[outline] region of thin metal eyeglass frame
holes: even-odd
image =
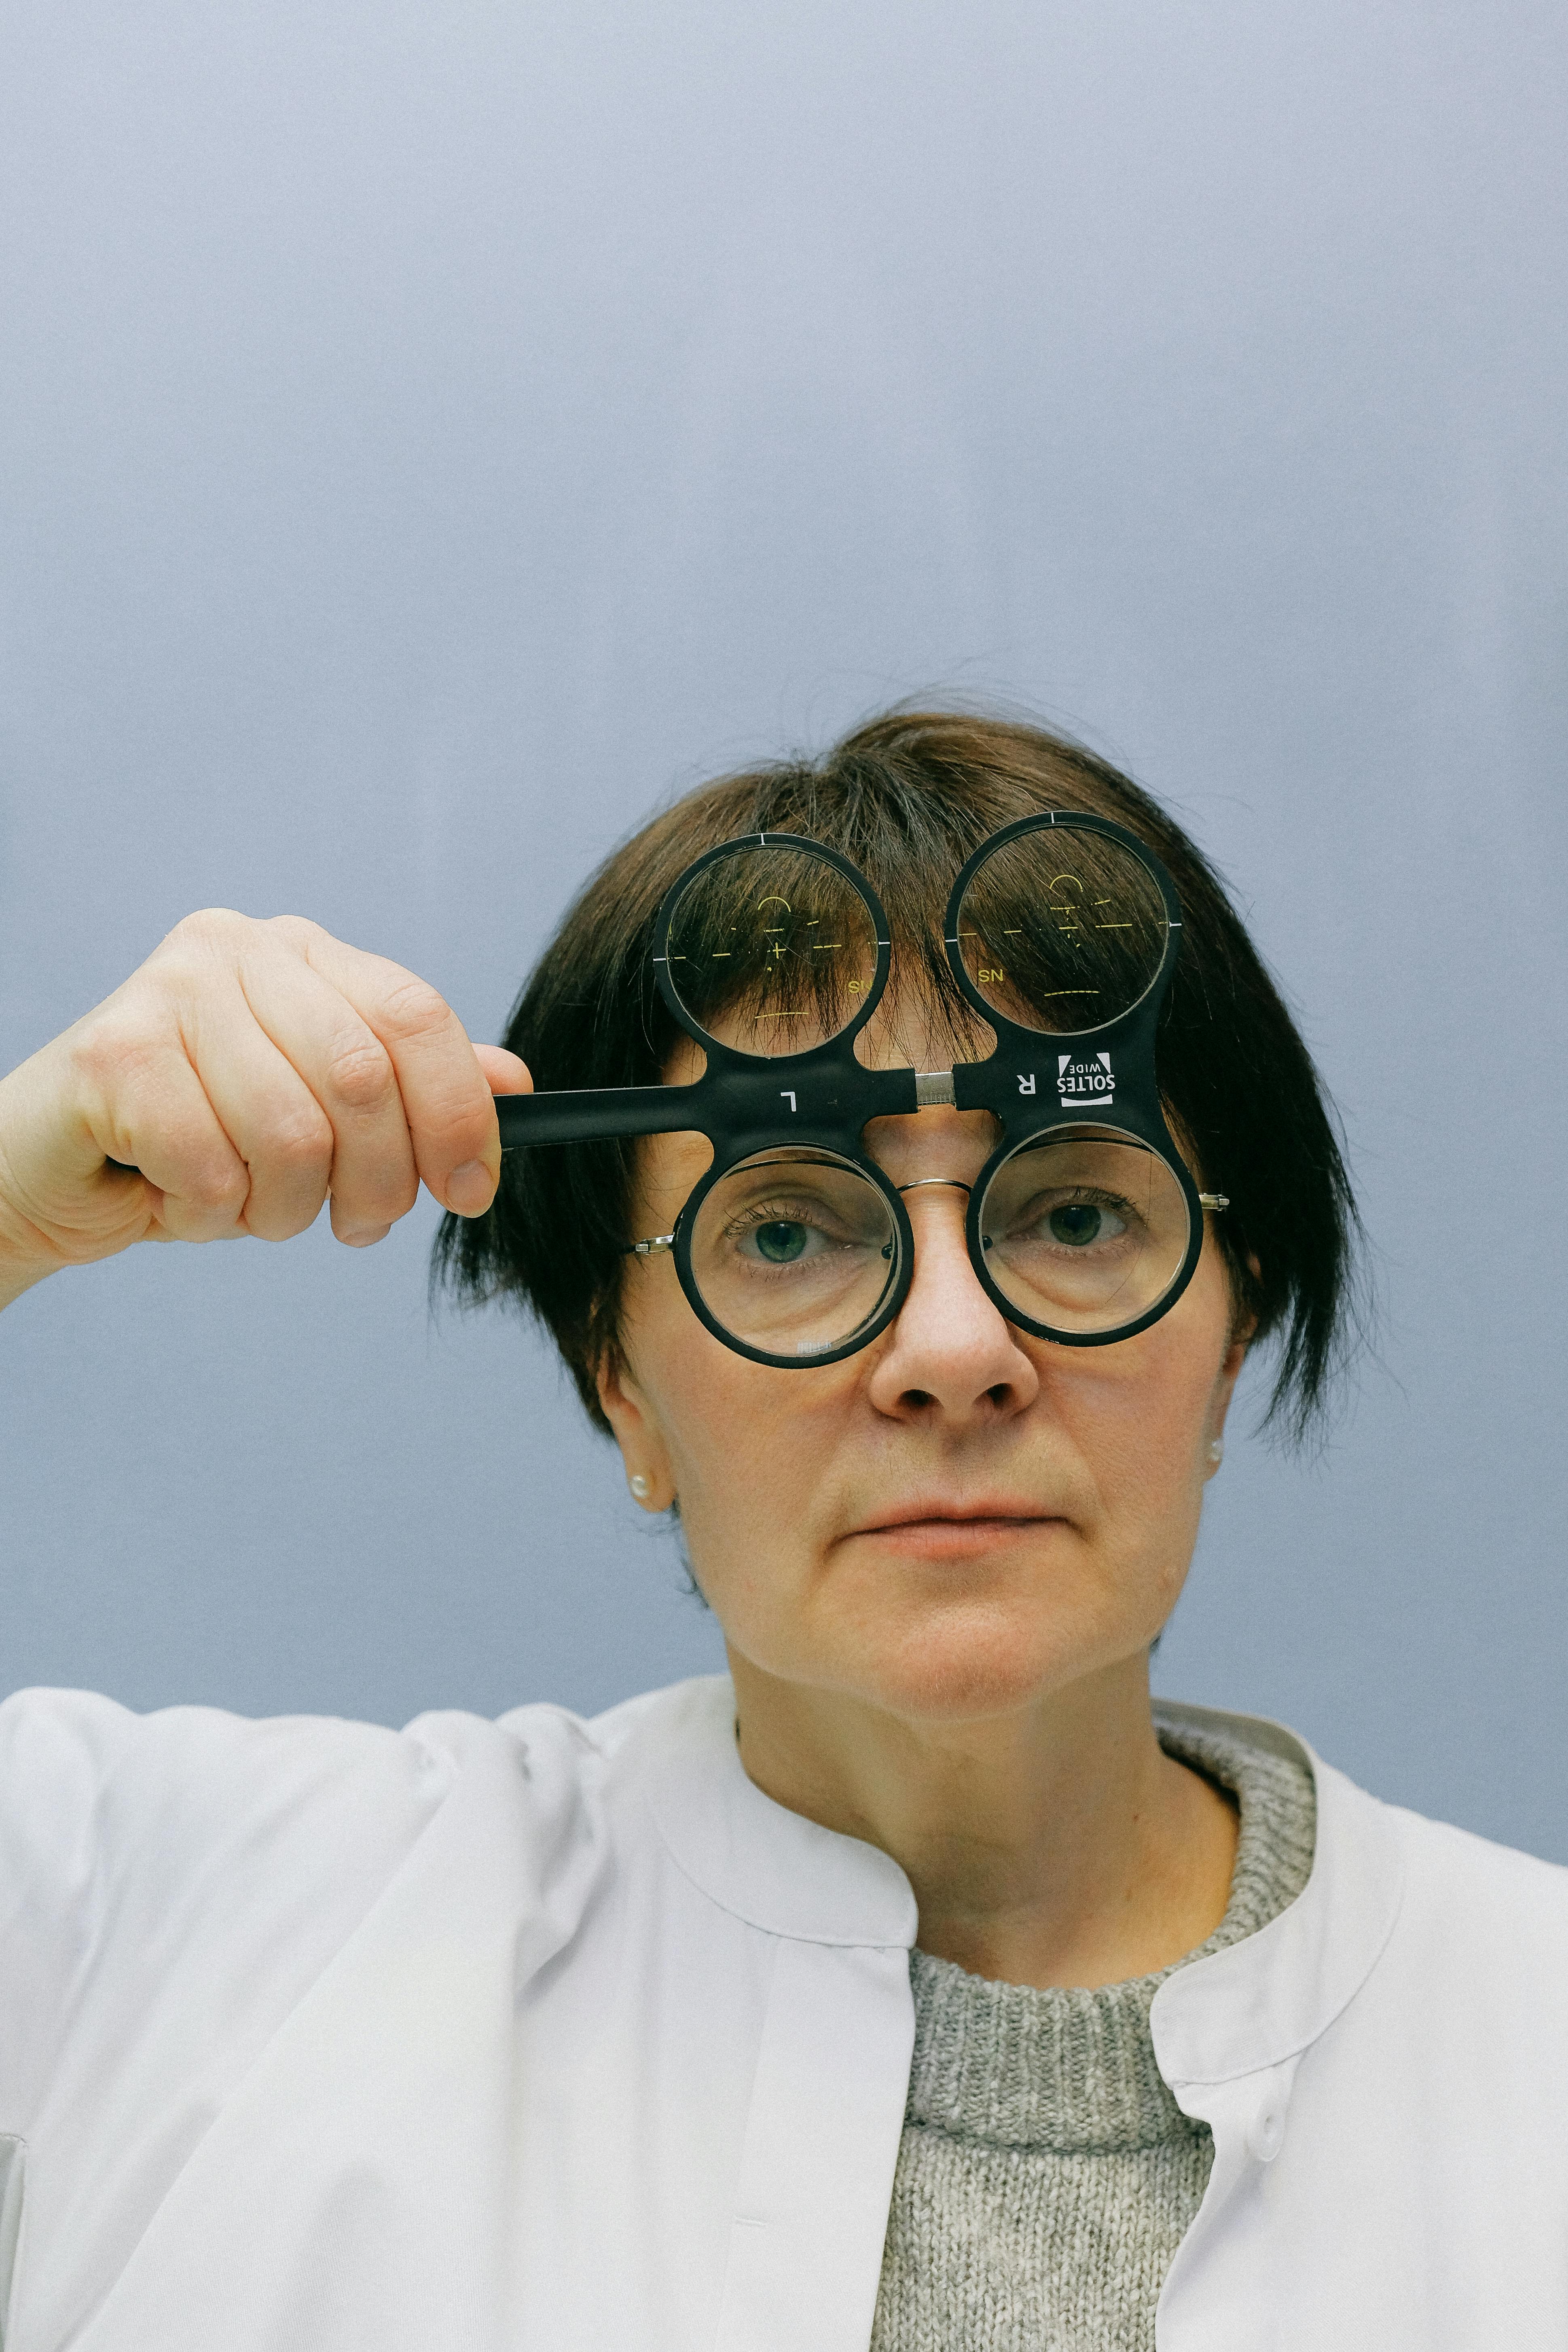
[[[620,1255],[646,1256],[673,1250],[677,1235],[672,1233],[623,1245]],[[931,1177],[898,1186],[894,1189],[901,1195],[916,1190],[937,1187],[960,1190],[967,1196],[973,1196],[973,1185],[963,1180],[946,1177]],[[1222,1212],[1230,1205],[1228,1196],[1200,1192],[1196,1196],[1205,1211]]]

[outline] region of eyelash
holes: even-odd
[[[737,1213],[726,1223],[725,1234],[739,1234],[769,1223],[797,1223],[811,1225],[814,1220],[799,1204],[784,1202],[755,1203]]]
[[[1042,1227],[1052,1213],[1062,1208],[1081,1205],[1108,1210],[1121,1220],[1124,1234],[1106,1237],[1112,1245],[1142,1225],[1143,1221],[1137,1208],[1123,1197],[1100,1189],[1084,1186],[1070,1188],[1052,1197],[1029,1217],[1029,1223]]]
[[[1072,1188],[1052,1202],[1051,1208],[1080,1204],[1110,1209],[1130,1221],[1140,1214],[1133,1205],[1125,1198],[1102,1190],[1085,1186]]]

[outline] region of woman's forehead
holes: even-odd
[[[869,1069],[947,1069],[955,1060],[985,1058],[993,1049],[994,1034],[958,998],[938,1003],[927,979],[901,985],[896,959],[887,991],[855,1043],[856,1057]],[[716,1018],[713,1033],[720,1042],[749,1052],[756,1050],[755,1030],[744,1008],[736,1008]],[[702,1055],[695,1041],[682,1035],[664,1066],[667,1083],[690,1083],[700,1074]],[[797,1053],[826,1042],[820,1024],[797,1030],[792,1041]]]

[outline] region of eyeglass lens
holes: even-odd
[[[727,1171],[703,1199],[694,1222],[690,1249],[691,1274],[709,1313],[727,1333],[764,1353],[793,1360],[821,1355],[847,1345],[872,1322],[900,1275],[900,1232],[884,1195],[858,1168],[830,1153],[780,1150],[761,1152]]]
[[[900,1276],[899,1230],[885,1196],[854,1164],[826,1153],[779,1150],[759,1153],[727,1172],[707,1194],[693,1223],[691,1273],[708,1312],[723,1331],[764,1354],[795,1361],[848,1348],[873,1324]],[[981,1200],[979,1217],[985,1266],[1009,1313],[1026,1327],[1063,1334],[1100,1334],[1128,1328],[1155,1307],[1182,1271],[1190,1233],[1187,1202],[1173,1171],[1154,1151],[1121,1136],[1076,1129],[1070,1135],[1026,1143],[1000,1166]]]
[[[1123,1138],[1076,1129],[1067,1136],[1033,1139],[1003,1162],[985,1190],[978,1216],[987,1273],[1009,1306],[1025,1320],[1061,1333],[1100,1333],[1126,1328],[1148,1314],[1174,1282],[1184,1262],[1191,1228],[1186,1200],[1173,1170],[1152,1150]]]
[[[1120,1016],[1143,995],[1156,976],[1166,943],[1167,919],[1158,886],[1141,861],[1119,843],[1088,830],[1044,827],[1000,845],[974,872],[961,900],[956,929],[963,968],[984,1001],[1021,1026],[1058,1035],[1100,1027]]]
[[[669,980],[682,1005],[698,1025],[742,1052],[765,1055],[798,1053],[837,1035],[858,1013],[876,976],[877,940],[871,912],[858,892],[827,859],[796,848],[746,845],[711,862],[694,876],[677,900],[666,945]]]

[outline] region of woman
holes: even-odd
[[[474,1047],[433,991],[300,921],[193,918],[109,1001],[0,1087],[0,1296],[142,1238],[300,1232],[328,1195],[340,1239],[373,1243],[426,1184],[447,1208],[439,1266],[469,1297],[515,1297],[548,1324],[643,1507],[678,1513],[694,1578],[726,1633],[731,1675],[648,1695],[586,1725],[552,1706],[377,1727],[128,1713],[84,1695],[25,1694],[5,1706],[0,2128],[9,2135],[8,2225],[26,2214],[6,2341],[29,2352],[541,2346],[842,2352],[955,2347],[1522,2347],[1568,2333],[1568,2047],[1558,1990],[1568,1918],[1565,1874],[1377,1803],[1273,1725],[1150,1703],[1147,1656],[1180,1591],[1247,1348],[1276,1349],[1275,1412],[1301,1423],[1320,1403],[1342,1324],[1354,1211],[1310,1059],[1217,884],[1173,822],[1108,766],[1033,729],[921,714],[868,726],[829,755],[708,786],[647,826],[590,884],[522,995],[503,1048]]]

